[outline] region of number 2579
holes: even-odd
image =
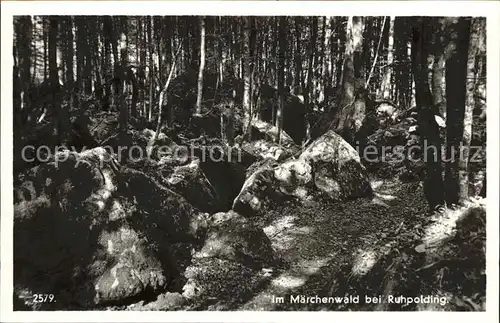
[[[52,294],[34,294],[33,297],[33,302],[36,303],[40,303],[55,302],[55,296]]]

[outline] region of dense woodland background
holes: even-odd
[[[411,146],[434,146],[424,160],[396,161],[390,154],[373,162],[360,153],[344,177],[329,169],[327,174],[313,167],[312,173],[336,177],[342,188],[341,200],[364,197],[369,192],[381,193],[366,178],[381,180],[385,185],[395,179],[397,183],[388,191],[404,201],[383,212],[388,218],[399,212],[430,218],[432,214],[470,214],[471,200],[486,195],[486,19],[479,17],[335,17],[277,16],[273,17],[153,16],[18,16],[14,18],[13,79],[15,173],[22,174],[37,164],[21,161],[21,149],[28,144],[85,148],[126,145],[141,142],[149,152],[162,143],[216,145],[227,147],[241,147],[251,162],[242,162],[245,170],[234,179],[228,174],[229,186],[214,178],[230,171],[202,164],[205,180],[195,175],[183,177],[185,185],[173,180],[162,183],[202,211],[210,213],[232,210],[245,215],[256,207],[238,201],[259,172],[268,170],[267,157],[274,156],[276,162],[294,163],[300,155],[320,147],[317,143],[364,150],[368,146],[382,147],[401,145],[407,152]],[[162,178],[169,172],[178,172],[178,167],[163,171],[164,164],[143,161],[139,164],[120,159],[121,165]],[[481,309],[480,291],[467,301],[455,302],[456,308]],[[440,271],[433,266],[409,264],[407,258],[396,266]],[[332,181],[314,182],[319,191],[334,192]],[[110,296],[103,304],[131,304],[139,293],[126,301]],[[360,209],[339,212],[356,217],[368,211]],[[204,192],[192,188],[200,179]],[[276,208],[270,208],[267,217],[278,212]],[[303,185],[294,177],[291,186]],[[26,176],[15,185],[25,186]],[[450,281],[460,285],[455,275]],[[471,159],[478,150],[479,158]],[[211,199],[224,199],[218,204]],[[218,194],[205,193],[213,189]]]
[[[374,129],[372,125],[361,126],[367,114],[374,109],[374,101],[386,100],[394,106],[388,113],[401,113],[412,108],[419,110],[421,137],[438,146],[445,140],[449,147],[471,143],[473,114],[481,115],[481,124],[485,125],[486,72],[485,19],[366,17],[97,17],[17,17],[15,23],[14,109],[16,130],[23,134],[24,130],[52,117],[54,135],[59,136],[59,142],[67,142],[69,134],[70,115],[92,109],[120,111],[120,131],[125,131],[130,118],[141,118],[157,123],[157,132],[163,127],[186,126],[192,117],[213,113],[232,116],[233,105],[220,106],[228,97],[244,111],[240,126],[244,134],[249,134],[249,120],[256,117],[268,121],[282,129],[284,122],[291,135],[297,142],[313,139],[327,129],[333,129],[351,143],[365,141]],[[429,175],[435,183],[428,185],[436,188],[434,206],[444,201],[438,194],[443,191],[438,166],[429,165]],[[197,82],[195,97],[169,86],[177,76],[185,77],[184,82]],[[449,164],[445,181],[458,181],[458,172],[467,172],[467,157],[460,162]],[[439,138],[437,127],[430,122],[433,115],[445,117],[448,112],[446,138]],[[304,105],[287,107],[286,99],[289,94],[299,97]],[[273,97],[273,104],[263,103],[262,96]],[[463,199],[467,193],[463,181],[461,191]],[[447,201],[455,204],[459,200],[456,195]],[[231,130],[228,141],[234,140]],[[465,182],[468,176],[460,176]]]

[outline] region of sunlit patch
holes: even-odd
[[[113,241],[110,239],[108,239],[107,244],[107,251],[109,254],[113,254],[114,248]]]
[[[352,270],[352,274],[356,276],[363,276],[365,275],[371,270],[378,260],[377,253],[373,251],[363,251],[356,256]]]
[[[464,207],[456,210],[447,209],[443,212],[435,215],[433,219],[435,222],[431,225],[427,227],[424,234],[422,238],[422,242],[427,246],[432,246],[432,247],[440,245],[451,239],[455,235],[457,222],[466,214]]]
[[[306,282],[306,278],[302,277],[298,277],[285,274],[283,274],[272,281],[272,285],[281,289],[285,289],[285,290],[297,288],[301,286]]]
[[[388,194],[376,193],[375,192],[375,197],[385,201],[392,201],[396,199],[397,197],[393,195]]]
[[[100,212],[101,211],[104,209],[105,205],[104,201],[100,200],[99,200],[95,202]]]
[[[103,170],[102,174],[103,176],[104,185],[96,192],[90,197],[95,200],[95,202],[101,212],[103,210],[105,205],[105,201],[110,198],[113,192],[116,191],[116,187],[113,183],[112,180],[111,171],[107,170]]]
[[[269,237],[271,237],[284,230],[292,227],[296,218],[296,216],[292,216],[288,215],[274,221],[268,226],[263,229],[264,233]]]
[[[136,232],[130,229],[125,227],[121,227],[120,230],[120,237],[121,241],[133,241],[138,239]]]
[[[298,267],[301,272],[305,275],[312,275],[316,273],[332,259],[331,257],[325,257],[327,258],[308,259],[300,261],[296,266]]]
[[[293,246],[295,239],[294,237],[282,233],[278,233],[275,239],[271,239],[271,244],[274,250],[278,252],[286,251],[291,249]]]
[[[260,204],[261,204],[259,200],[255,195],[251,200],[250,203],[253,207],[257,209],[260,208]]]
[[[112,276],[114,279],[113,284],[112,282],[111,289],[112,289],[116,288],[119,284],[119,280],[117,276],[117,270],[123,267],[124,266],[120,263],[119,263],[112,268],[111,268],[110,272]]]
[[[388,208],[390,208],[390,205],[389,205],[382,200],[376,197],[372,199],[371,203],[376,204],[374,205],[378,205]]]
[[[126,216],[126,212],[124,208],[121,203],[117,200],[114,200],[109,213],[109,218],[112,222],[113,221],[127,217]]]
[[[304,235],[313,234],[315,231],[315,229],[311,227],[305,226],[301,226],[303,227],[299,227],[291,228],[292,229],[288,230],[288,233],[298,235]]]

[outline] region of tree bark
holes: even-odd
[[[16,43],[18,57],[20,94],[22,93],[22,98],[20,101],[19,122],[23,125],[27,118],[29,121],[30,115],[33,109],[33,104],[37,104],[39,102],[32,102],[31,69],[31,48],[32,36],[31,38],[32,30],[32,21],[30,16],[20,16],[18,22],[18,37]]]
[[[360,128],[364,118],[366,108],[365,95],[365,79],[364,66],[363,39],[364,21],[362,17],[349,17],[347,27],[347,40],[345,50],[345,55],[342,79],[342,88],[340,104],[340,108],[334,117],[331,127],[348,141],[353,144],[356,133]]]
[[[201,109],[203,90],[203,77],[205,65],[205,18],[200,16],[199,20],[200,28],[200,60],[198,78],[197,87],[198,85],[197,92],[196,111],[196,115],[201,115]]]
[[[244,80],[243,103],[243,111],[244,115],[243,120],[243,131],[244,137],[250,141],[251,131],[251,120],[252,114],[250,102],[250,84],[251,80],[250,59],[250,22],[249,17],[243,16],[243,51],[242,55],[243,61],[243,76]]]
[[[300,32],[301,24],[301,20],[302,20],[301,16],[294,17],[295,23],[295,36],[296,40],[295,63],[295,90],[294,88],[296,94],[302,94],[303,88],[302,67],[302,63],[301,40],[301,30]]]
[[[278,67],[278,83],[279,103],[277,113],[277,120],[278,136],[277,140],[279,145],[281,145],[281,135],[283,124],[285,96],[285,74],[284,69],[285,65],[286,45],[286,18],[283,16],[281,16],[279,22],[279,50]]]
[[[69,110],[75,110],[75,95],[73,87],[74,85],[73,60],[74,51],[73,48],[73,20],[71,16],[67,16],[65,20],[64,29],[65,27],[65,40],[64,57],[66,68],[65,72],[66,76],[65,75],[66,80],[65,84],[66,92],[68,96],[68,105],[61,108],[62,129],[61,130],[62,134],[68,134],[69,130],[68,128],[69,124]],[[62,137],[63,143],[67,138]]]
[[[152,150],[158,137],[160,131],[163,123],[162,116],[163,115],[162,110],[164,99],[166,96],[170,83],[172,79],[173,73],[177,59],[177,57],[182,47],[180,44],[175,54],[172,58],[172,62],[168,77],[166,82],[160,94],[158,102],[158,116],[156,130],[154,134],[151,138],[147,145],[146,150],[148,156],[151,156]]]
[[[474,83],[475,56],[477,40],[477,34],[473,34],[471,45],[471,54],[468,58],[470,31],[471,21],[466,18],[459,18],[451,23],[451,38],[446,51],[450,54],[446,59],[446,100],[447,108],[446,131],[446,158],[445,178],[446,192],[445,197],[448,206],[463,203],[468,197],[468,174],[467,170],[468,156],[471,135],[472,111],[473,94],[467,92],[473,92]],[[467,77],[470,72],[472,80],[468,81]],[[467,97],[472,102],[466,104]]]
[[[147,35],[148,43],[149,69],[148,73],[149,79],[149,102],[148,121],[152,121],[153,101],[153,90],[155,85],[154,70],[154,47],[152,41],[152,30],[153,18],[149,17],[146,31]]]
[[[387,57],[387,66],[385,67],[385,71],[382,85],[383,93],[383,98],[387,100],[392,99],[392,85],[391,81],[392,75],[392,71],[394,43],[394,30],[395,16],[391,16],[389,24],[388,40]]]
[[[120,110],[120,119],[119,117],[120,131],[121,135],[125,136],[127,132],[127,128],[129,117],[129,108],[126,99],[128,86],[127,85],[128,81],[132,79],[128,74],[130,73],[130,69],[128,65],[128,58],[127,37],[126,28],[123,21],[118,21],[121,28],[120,39],[118,40],[119,44],[120,60],[118,67],[116,78],[117,78],[116,83],[118,85],[118,89],[117,93],[119,100]]]
[[[313,73],[315,53],[317,36],[318,21],[318,17],[314,15],[311,29],[311,35],[308,52],[308,66],[307,77],[306,92],[304,96],[304,101],[306,110],[311,110],[311,102],[313,98],[312,94],[313,84]]]
[[[428,82],[427,67],[428,49],[430,44],[429,37],[429,30],[430,18],[415,18],[412,28],[412,67],[415,83],[415,96],[416,104],[419,110],[418,121],[420,136],[420,143],[426,168],[426,175],[424,179],[424,193],[431,209],[433,209],[444,204],[444,189],[442,177],[441,154],[441,142],[438,124],[435,120],[436,111],[433,107],[432,102],[432,96]]]
[[[58,70],[57,61],[57,45],[58,25],[58,21],[56,17],[51,17],[49,21],[49,41],[48,45],[49,49],[48,51],[49,57],[49,79],[52,97],[51,100],[51,107],[53,116],[55,117],[56,123],[54,127],[54,133],[59,139],[63,139],[65,133],[63,133],[64,123],[67,120],[62,120],[60,117],[60,103],[59,96],[60,90]]]

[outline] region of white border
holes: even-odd
[[[1,184],[1,271],[1,294],[0,321],[5,322],[145,322],[259,322],[263,321],[284,322],[299,322],[315,320],[328,321],[335,319],[342,321],[353,320],[395,322],[406,320],[437,322],[448,320],[455,322],[498,322],[499,288],[498,284],[499,268],[499,207],[497,198],[499,191],[499,102],[500,76],[499,61],[500,2],[491,1],[423,1],[419,2],[381,1],[325,2],[308,1],[250,2],[202,1],[128,1],[124,2],[100,1],[83,2],[41,1],[33,2],[1,2],[2,60],[1,79]],[[13,60],[12,55],[12,15],[47,15],[53,14],[99,15],[261,15],[382,16],[487,16],[487,100],[488,104],[487,141],[488,208],[487,233],[487,311],[475,313],[413,312],[408,313],[396,312],[120,312],[92,312],[88,311],[68,312],[12,312],[13,285],[12,270],[13,195],[12,188],[12,73]]]

